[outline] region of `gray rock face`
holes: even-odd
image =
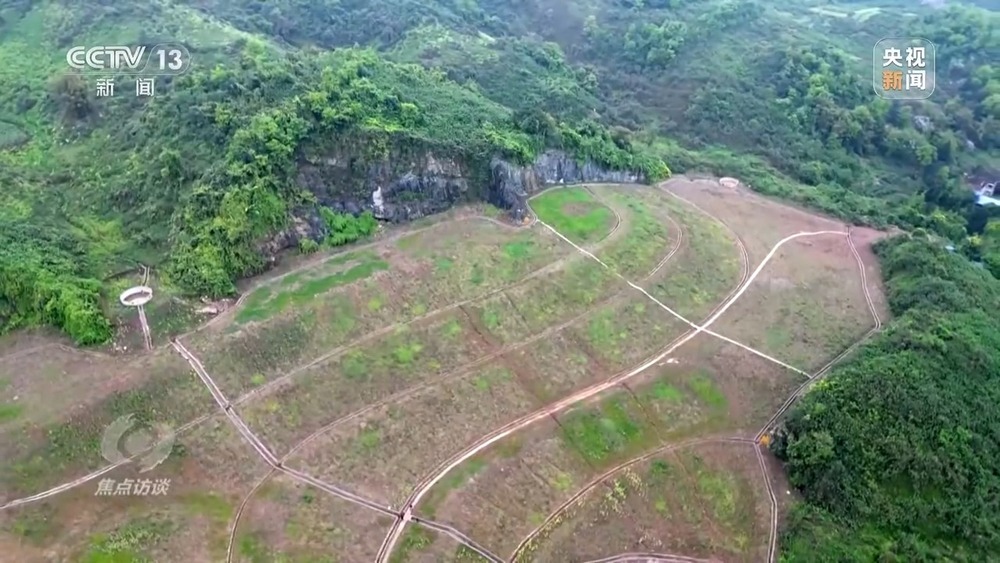
[[[357,159],[334,156],[321,159],[312,159],[299,166],[298,183],[316,195],[319,203],[336,211],[357,214],[369,209],[380,220],[392,222],[404,222],[446,210],[466,197],[469,190],[468,174],[464,166],[454,159],[440,158],[431,153],[413,155],[397,151],[385,158],[365,165],[358,163]]]
[[[590,162],[581,164],[562,151],[552,150],[544,152],[530,166],[520,166],[496,157],[489,163],[488,170],[472,169],[468,164],[453,158],[441,157],[430,152],[416,153],[394,150],[385,158],[374,162],[360,163],[358,158],[347,156],[354,151],[347,147],[300,162],[297,181],[299,185],[313,193],[319,205],[343,213],[359,214],[369,210],[380,220],[397,223],[409,221],[446,210],[458,203],[484,199],[497,207],[508,211],[514,220],[521,221],[527,213],[527,197],[550,185],[585,183],[635,183],[644,181],[643,176],[628,172],[609,170]],[[327,228],[315,208],[299,209],[292,226],[261,244],[260,249],[270,256],[295,245],[304,237],[319,241],[327,237]]]
[[[495,159],[490,163],[491,179],[485,198],[495,206],[509,211],[514,219],[519,220],[523,219],[527,212],[526,198],[547,186],[561,184],[592,183],[635,183],[645,181],[642,176],[630,172],[609,170],[590,162],[580,164],[564,152],[552,150],[541,154],[531,166],[525,167],[513,165],[501,159]]]

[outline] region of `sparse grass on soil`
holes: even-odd
[[[686,204],[666,195],[666,206],[672,210],[672,215],[684,231],[682,246],[668,264],[652,278],[640,284],[652,295],[682,315],[696,322],[701,320],[731,292],[736,289],[742,267],[739,253],[732,235],[717,221],[700,213]]]
[[[183,563],[202,560],[225,560],[229,520],[246,490],[268,470],[221,414],[177,438],[173,452],[164,463],[145,473],[138,473],[135,467],[125,466],[105,475],[115,486],[129,488],[127,478],[134,485],[143,479],[169,481],[165,494],[95,496],[100,482],[94,481],[46,501],[12,509],[0,514],[0,538],[17,538],[26,552],[26,561],[55,559],[97,563],[155,561]]]
[[[690,556],[718,558],[728,561],[758,561],[766,553],[768,506],[762,484],[762,477],[751,445],[711,444],[660,455],[614,474],[569,507],[518,555],[517,562],[548,561],[560,558],[571,560],[588,560],[627,552],[648,551],[664,553],[683,553]]]
[[[588,244],[599,240],[608,234],[615,225],[615,216],[611,209],[596,199],[589,188],[578,187],[552,189],[532,199],[529,204],[540,220],[548,224],[561,233],[578,244]]]
[[[382,260],[372,251],[350,253],[332,257],[315,268],[291,274],[283,278],[275,285],[266,285],[255,290],[249,295],[235,316],[235,322],[240,324],[252,321],[262,321],[288,310],[302,305],[335,288],[369,277],[376,272],[388,269],[389,263]]]
[[[656,265],[671,249],[679,233],[671,234],[670,209],[665,195],[653,190],[602,187],[594,188],[596,193],[619,209],[623,219],[622,234],[604,248],[595,251],[596,256],[620,274],[631,280],[637,281],[650,273]]]
[[[239,409],[242,416],[277,455],[282,454],[313,432],[330,423],[393,395],[426,383],[434,377],[450,373],[484,356],[489,348],[477,337],[460,312],[453,312],[417,325],[398,329],[292,376],[271,393],[253,399]]]
[[[119,417],[132,414],[137,428],[162,423],[176,428],[212,410],[214,403],[185,361],[167,348],[129,362],[72,352],[61,353],[59,348],[43,351],[44,356],[36,359],[35,378],[13,380],[12,388],[19,389],[18,403],[25,406],[21,416],[3,427],[2,451],[5,462],[0,468],[0,490],[6,499],[33,493],[107,464],[100,452],[101,436],[106,427]],[[65,394],[51,395],[45,391],[64,387]],[[82,385],[79,394],[73,394],[76,387]]]
[[[751,271],[760,263],[773,246],[785,237],[800,232],[811,232],[827,230],[846,231],[846,227],[842,222],[818,216],[796,208],[770,200],[744,188],[725,188],[713,179],[701,179],[695,180],[682,176],[676,176],[663,184],[663,188],[683,197],[729,225],[745,243],[751,262]]]
[[[425,390],[395,405],[380,408],[368,415],[353,421],[315,441],[290,460],[289,464],[333,482],[338,482],[394,505],[399,505],[419,479],[442,461],[485,434],[537,408],[531,398],[519,385],[513,373],[502,367],[486,367],[471,373],[467,377]]]
[[[280,474],[268,480],[249,502],[237,532],[237,560],[247,563],[270,563],[276,561],[308,561],[314,563],[336,563],[350,561],[373,561],[383,536],[392,522],[391,518],[357,506]]]
[[[685,332],[686,326],[542,227],[517,230],[477,219],[444,223],[400,239],[349,252],[259,286],[241,307],[184,340],[231,399],[292,374],[237,408],[278,456],[326,425],[340,421],[289,458],[286,464],[385,504],[398,506],[415,484],[446,459],[502,425],[593,383],[634,367]],[[707,435],[752,436],[803,378],[704,333],[628,382],[495,443],[442,478],[415,511],[455,525],[502,556],[576,491],[610,467],[664,444]],[[119,415],[134,413],[141,423],[167,423],[175,428],[217,408],[207,390],[169,346],[134,359],[115,359],[51,346],[5,360],[0,367],[0,453],[9,461],[0,470],[0,489],[5,499],[34,493],[105,464],[98,447],[101,431]],[[168,561],[224,560],[229,517],[266,468],[221,415],[180,437],[173,455],[151,474],[172,479],[170,498],[115,497],[95,499],[89,484],[49,501],[0,514],[0,549],[15,545],[18,560],[34,560],[56,542],[56,557],[93,563],[141,558]],[[757,561],[762,538],[742,456],[708,449],[699,462],[687,452],[634,467],[634,474],[617,475],[538,543],[537,560],[581,558],[637,549],[643,533],[669,552]],[[602,259],[685,316],[698,320],[733,290],[741,268],[732,238],[721,225],[655,188],[595,188],[595,192],[623,215],[622,228],[593,248]],[[869,326],[853,257],[813,239],[814,245],[794,246],[756,281],[787,292],[783,279],[802,285],[796,296],[763,296],[755,286],[713,328],[784,359],[815,363],[829,359]],[[237,533],[236,560],[245,561],[371,559],[390,521],[290,481],[276,477],[254,497]],[[753,267],[778,239],[797,231],[837,230],[838,224],[749,195],[680,178],[669,185],[727,220],[748,243]],[[601,240],[613,224],[595,220],[612,211],[581,189],[551,191],[571,200],[557,207],[580,242]],[[409,525],[392,557],[407,561],[476,561],[450,539]],[[668,216],[684,228],[681,250],[654,278],[641,281],[672,247],[677,234]],[[29,349],[46,340],[17,336],[0,339],[3,353]],[[663,488],[663,475],[684,479],[685,487]],[[873,281],[879,276],[869,250],[861,248]],[[122,469],[108,477],[136,477]]]
[[[286,372],[326,355],[340,347],[352,345],[357,339],[399,323],[406,323],[440,309],[449,307],[458,301],[488,294],[512,285],[555,260],[552,237],[538,236],[534,232],[516,231],[479,220],[467,220],[440,226],[414,235],[408,250],[382,246],[378,251],[381,260],[389,264],[389,269],[376,272],[373,276],[340,286],[302,302],[288,311],[245,326],[219,324],[187,338],[188,347],[200,358],[226,394],[235,398],[257,386],[249,378],[260,375],[266,383]],[[292,274],[276,283],[292,286],[306,282]],[[440,269],[444,253],[450,256],[447,269]]]
[[[788,241],[774,256],[741,299],[720,318],[713,328],[717,331],[810,373],[816,370],[857,340],[874,325],[864,297],[857,264],[844,235],[822,235]]]

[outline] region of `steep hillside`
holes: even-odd
[[[213,296],[230,294],[238,278],[262,271],[268,264],[267,241],[291,225],[294,217],[321,222],[316,198],[324,198],[328,225],[319,225],[319,238],[339,245],[370,233],[374,223],[338,217],[337,212],[373,210],[372,191],[410,173],[424,174],[415,161],[449,160],[471,178],[464,193],[422,194],[420,183],[383,196],[387,203],[445,197],[446,202],[425,206],[424,212],[440,210],[455,201],[483,199],[494,157],[526,165],[546,148],[556,148],[607,169],[630,171],[652,182],[669,174],[662,161],[635,153],[625,137],[613,135],[595,122],[569,116],[524,128],[510,109],[430,69],[390,61],[376,52],[359,47],[328,52],[291,48],[275,38],[250,36],[207,14],[175,3],[140,6],[48,2],[35,6],[19,2],[4,8],[3,50],[11,60],[24,50],[30,55],[18,60],[19,74],[5,74],[0,109],[11,131],[2,169],[13,188],[4,192],[3,253],[0,257],[0,319],[6,329],[39,323],[59,325],[80,343],[98,343],[110,337],[111,328],[102,311],[101,280],[138,260],[159,265],[182,290]],[[96,98],[86,79],[62,71],[65,48],[77,44],[154,44],[166,37],[189,44],[197,63],[190,73],[161,85],[159,95],[148,101],[132,97]],[[335,191],[310,192],[309,165],[317,160],[340,162]]]

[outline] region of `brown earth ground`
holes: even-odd
[[[370,561],[374,559],[387,527],[391,524],[391,518],[359,507],[282,475],[268,480],[248,503],[239,524],[234,547],[234,561],[256,562],[261,561]]]
[[[99,553],[106,540],[120,545],[140,544],[146,555],[157,561],[184,563],[192,561],[224,560],[228,541],[228,523],[235,506],[249,486],[266,473],[266,467],[244,443],[224,417],[217,415],[204,424],[177,438],[174,454],[162,464],[142,474],[130,466],[113,471],[102,478],[114,480],[116,485],[127,479],[170,480],[165,494],[97,496],[99,481],[94,481],[63,494],[37,503],[0,512],[0,537],[16,538],[26,557],[17,561],[80,561]]]
[[[572,505],[538,537],[517,554],[515,561],[589,560],[629,552],[682,553],[686,555],[724,560],[753,562],[765,559],[770,507],[760,483],[762,476],[752,445],[703,444],[670,452],[626,468],[609,477]]]
[[[677,444],[704,436],[742,436],[749,439],[804,378],[739,348],[706,335],[699,335],[667,360],[607,394],[599,404],[581,407],[552,419],[550,423],[501,441],[479,456],[468,461],[443,480],[417,508],[416,512],[459,527],[496,552],[509,554],[520,540],[581,487],[615,464],[665,444]],[[624,410],[639,430],[636,435],[620,444],[615,444],[603,455],[587,455],[594,451],[579,442],[580,432],[574,430],[573,418],[597,413],[600,421],[614,419],[615,402],[624,401]],[[728,447],[751,449],[746,445],[735,444]]]
[[[342,420],[297,452],[289,464],[378,500],[400,502],[436,463],[494,429],[554,399],[634,365],[684,331],[667,313],[541,227],[518,231],[479,219],[464,219],[421,230],[415,225],[332,257],[300,259],[315,268],[287,272],[250,292],[239,306],[184,339],[230,398],[248,397],[237,409],[279,455],[304,437]],[[450,523],[503,555],[570,495],[607,468],[658,445],[724,431],[751,436],[801,378],[740,349],[702,334],[643,374],[592,401],[504,439],[446,476],[415,511]],[[103,465],[93,446],[101,429],[126,412],[152,413],[175,427],[217,409],[202,384],[168,347],[130,363],[85,355],[45,358],[49,379],[26,380],[20,357],[8,356],[12,370],[0,376],[0,405],[16,400],[38,408],[0,427],[17,445],[1,480],[6,498],[28,495]],[[223,559],[231,515],[266,470],[223,418],[215,417],[178,438],[184,446],[153,472],[166,472],[182,494],[161,506],[130,497],[113,499],[117,516],[102,520],[93,495],[96,481],[40,503],[0,513],[0,545],[29,551],[28,561],[50,549],[71,558],[100,542],[93,533],[137,533],[129,523],[162,528],[143,547],[143,555],[179,554],[176,560]],[[738,280],[740,263],[731,233],[674,199],[654,189],[595,187],[594,193],[626,222],[593,251],[686,316],[706,314]],[[283,553],[317,556],[333,541],[365,553],[378,548],[378,518],[285,479],[270,479],[248,504],[236,546],[238,556],[251,561],[255,544]],[[746,241],[753,267],[778,239],[800,230],[836,230],[836,223],[742,192],[679,177],[665,186],[725,220]],[[395,549],[436,562],[458,554],[451,539],[428,532],[404,550],[412,525]],[[590,434],[602,419],[626,425],[628,436],[606,435],[597,450]],[[0,349],[27,350],[42,341],[28,336],[0,340]],[[859,243],[873,291],[878,285],[877,263],[866,246]],[[682,233],[678,253],[649,280],[641,281],[673,248]],[[49,402],[49,394],[69,383],[77,390]],[[276,524],[274,514],[289,515],[293,530]],[[873,241],[880,233],[858,230],[861,237]],[[372,264],[375,270],[359,277],[352,273]],[[885,307],[880,292],[872,291],[878,307]],[[51,539],[69,528],[66,542]],[[330,525],[333,516],[352,524]],[[736,316],[737,303],[722,320]],[[61,523],[51,530],[37,522]]]
[[[862,288],[858,265],[844,235],[821,235],[792,240],[782,246],[738,302],[723,315],[713,327],[715,331],[811,373],[855,342],[874,325]]]
[[[746,187],[726,188],[713,179],[695,179],[684,176],[677,176],[660,185],[661,189],[677,194],[720,219],[741,236],[746,246],[753,264],[758,264],[778,241],[789,235],[799,232],[811,232],[829,230],[846,231],[846,227],[842,222],[813,214],[766,198],[750,191]]]

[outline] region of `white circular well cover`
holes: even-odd
[[[124,291],[120,296],[120,302],[126,306],[141,306],[146,304],[152,299],[153,293],[152,289],[146,286],[135,286]]]
[[[724,186],[730,188],[735,188],[739,186],[739,182],[736,178],[728,177],[720,178],[719,183]]]

